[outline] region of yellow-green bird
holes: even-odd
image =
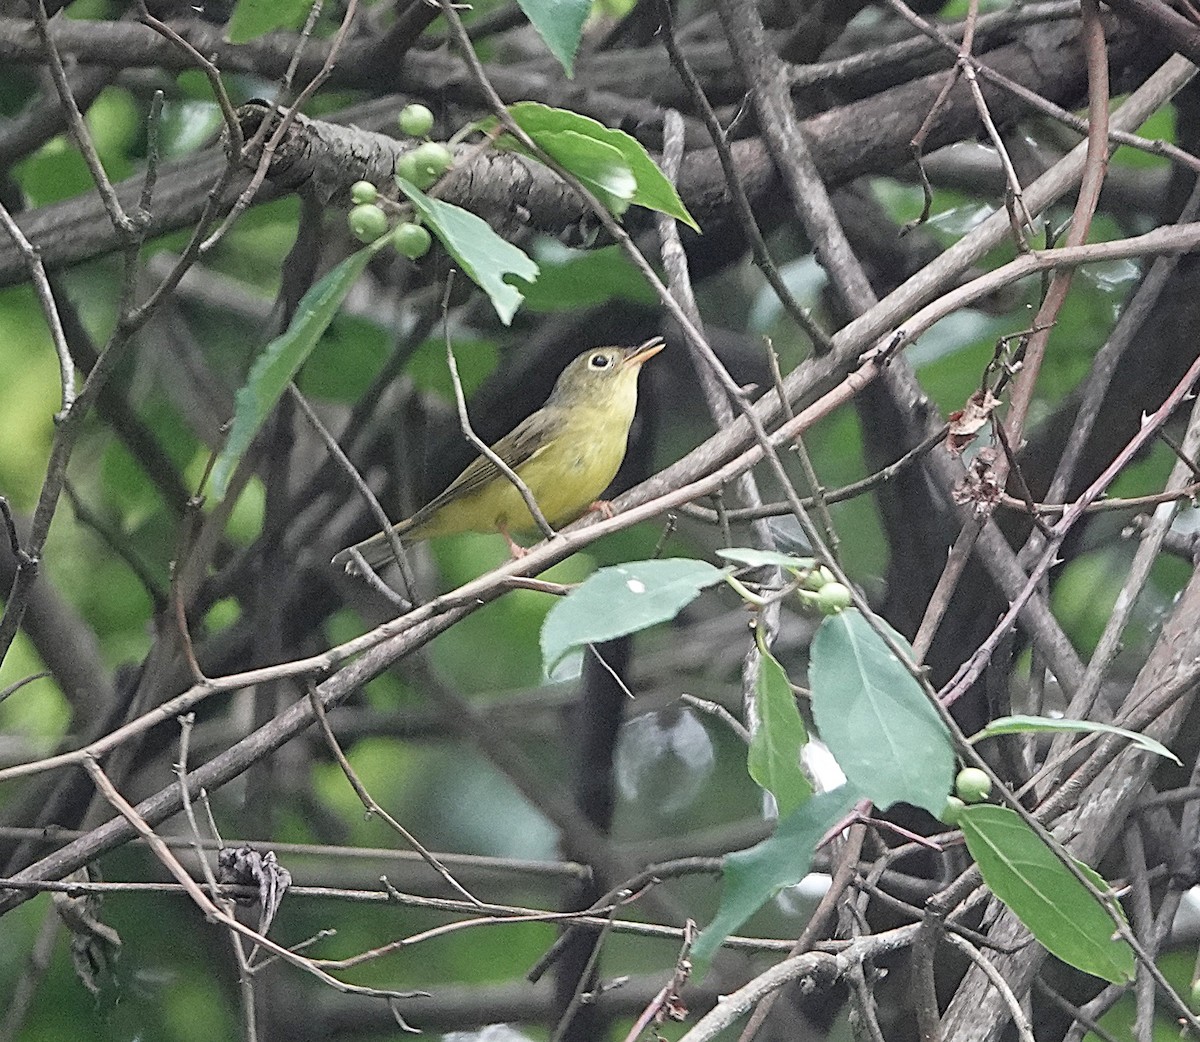
[[[576,357],[560,375],[546,404],[491,447],[494,452],[523,480],[551,527],[566,524],[597,503],[597,498],[612,481],[626,453],[628,434],[636,408],[638,375],[643,364],[664,348],[662,339],[656,337],[635,348],[604,347],[588,350]],[[467,532],[501,532],[516,557],[523,552],[511,539],[510,532],[535,530],[535,522],[519,490],[489,458],[480,455],[439,496],[392,528],[405,542]],[[375,569],[393,559],[386,533],[380,533],[334,555],[333,563],[353,572],[355,549]]]

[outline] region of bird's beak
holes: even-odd
[[[639,346],[625,349],[625,355],[623,361],[625,366],[639,367],[666,347],[663,337],[654,337]]]

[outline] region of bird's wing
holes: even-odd
[[[490,447],[512,470],[517,471],[532,459],[539,455],[560,435],[565,419],[559,411],[543,408],[525,419],[514,430]],[[497,478],[507,480],[490,458],[481,455],[474,460],[443,492],[413,514],[405,523],[404,528],[413,528],[425,523],[442,507],[453,500],[472,495]]]

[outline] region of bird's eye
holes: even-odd
[[[611,358],[607,355],[602,353],[592,354],[589,360],[589,365],[592,369],[601,370],[608,368],[611,364]]]

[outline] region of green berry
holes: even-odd
[[[430,109],[420,104],[409,104],[401,110],[398,119],[401,130],[408,136],[419,138],[427,136],[433,127],[434,117]]]
[[[378,191],[376,186],[370,182],[366,181],[357,181],[351,187],[350,192],[352,200],[355,204],[362,205],[375,203],[378,197]]]
[[[987,799],[991,791],[992,783],[986,772],[978,768],[972,767],[965,767],[957,773],[955,781],[955,794],[966,803],[978,803]]]
[[[960,817],[966,806],[962,800],[954,796],[948,796],[946,804],[939,816],[941,821],[948,825],[953,826],[958,824]]]
[[[423,191],[431,186],[437,179],[438,175],[429,173],[417,164],[414,152],[409,152],[397,159],[396,168],[396,176],[407,181]]]
[[[364,243],[371,243],[388,231],[388,218],[381,208],[373,204],[360,204],[351,210],[348,217],[348,224],[354,236]]]
[[[437,142],[425,142],[415,148],[412,153],[417,169],[436,179],[442,175],[450,166],[453,161],[453,154],[444,144]]]
[[[825,566],[818,566],[810,569],[804,576],[804,588],[810,591],[818,591],[824,586],[838,581],[836,576]]]
[[[410,259],[415,260],[423,256],[429,251],[432,239],[429,232],[423,227],[409,222],[398,224],[392,234],[392,245],[402,255]]]
[[[851,591],[843,584],[835,581],[826,583],[816,592],[816,604],[824,615],[833,615],[839,613],[852,603]]]

